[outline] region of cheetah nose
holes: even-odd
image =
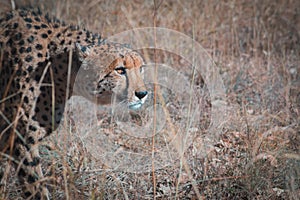
[[[140,99],[144,98],[148,93],[147,91],[137,91],[139,92],[135,91],[135,96],[136,96]]]

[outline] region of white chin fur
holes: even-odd
[[[138,110],[140,108],[142,108],[140,107],[144,104],[141,102],[134,102],[136,103],[131,103],[128,105],[129,109],[134,110]]]

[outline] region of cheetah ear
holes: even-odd
[[[90,53],[90,48],[86,46],[83,46],[78,43],[74,44],[76,45],[76,48],[79,54],[79,57],[82,62]]]

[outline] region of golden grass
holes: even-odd
[[[81,136],[76,135],[76,127],[72,126],[72,109],[64,120],[71,123],[61,130],[61,136],[57,134],[47,140],[54,143],[52,151],[42,147],[41,152],[47,172],[56,180],[49,188],[54,199],[119,199],[275,199],[300,199],[300,161],[299,157],[300,131],[300,35],[300,18],[299,14],[300,2],[296,0],[264,1],[191,1],[175,0],[156,2],[159,6],[155,11],[153,1],[102,1],[96,0],[82,1],[78,0],[50,1],[15,1],[17,7],[29,5],[50,13],[67,22],[77,24],[104,35],[109,36],[133,28],[154,26],[164,27],[179,31],[193,38],[207,50],[215,62],[226,88],[227,101],[230,108],[221,130],[220,137],[204,157],[200,149],[203,142],[200,136],[205,134],[210,121],[210,104],[209,93],[200,75],[194,77],[195,87],[201,88],[201,122],[191,145],[184,153],[185,167],[180,166],[179,157],[174,164],[168,163],[162,168],[152,167],[152,171],[134,173],[111,169],[95,159],[87,149],[89,145],[82,141]],[[156,159],[155,149],[152,139],[142,141],[123,132],[111,118],[105,110],[99,117],[98,126],[93,133],[103,140],[103,146],[97,147],[99,151],[105,150],[105,144],[117,144],[121,151],[125,149],[142,154],[148,149]],[[190,63],[171,53],[158,50],[156,53],[149,51],[149,59],[164,62],[171,60],[172,66],[192,79],[193,73]],[[12,199],[18,196],[16,177],[10,176],[7,185],[7,197]],[[0,6],[3,11],[11,9],[11,1],[0,1]],[[176,100],[180,102],[180,97],[175,95],[169,97],[176,113]],[[155,146],[160,146],[164,138],[155,138]],[[168,152],[176,151],[173,147],[169,147]],[[168,135],[169,129],[162,132]],[[86,123],[85,129],[91,131]],[[174,117],[174,126],[178,125]]]

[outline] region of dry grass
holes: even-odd
[[[199,100],[201,115],[193,125],[191,145],[185,150],[183,158],[178,156],[176,147],[165,145],[166,136],[172,137],[172,128],[180,129],[182,96],[167,90],[162,90],[168,97],[171,123],[164,127],[155,140],[157,149],[167,148],[166,152],[172,159],[167,162],[163,155],[153,154],[153,141],[151,137],[144,139],[133,137],[134,132],[124,132],[112,118],[106,108],[102,110],[95,122],[80,118],[76,113],[83,113],[85,108],[77,108],[68,112],[63,128],[46,141],[53,143],[51,151],[43,147],[41,153],[45,161],[44,166],[56,180],[50,188],[53,199],[66,199],[66,190],[70,199],[195,199],[300,199],[300,187],[300,47],[300,2],[296,0],[282,1],[231,1],[227,2],[211,1],[194,1],[173,0],[158,2],[159,6],[156,10],[156,25],[179,31],[195,39],[207,50],[214,60],[225,85],[228,105],[229,109],[217,139],[204,157],[201,150],[203,143],[201,135],[205,135],[210,122],[211,102],[206,84],[198,73],[194,81],[194,87],[202,90],[193,97]],[[83,25],[89,29],[107,36],[133,28],[153,26],[154,5],[152,1],[100,1],[96,0],[36,1],[15,1],[17,6],[30,5],[50,13],[67,22]],[[191,80],[193,76],[191,63],[169,52],[158,51],[156,59],[153,52],[149,52],[149,59],[172,64],[173,68],[179,71]],[[152,157],[158,161],[153,171],[151,166],[136,165],[133,172],[121,166],[112,169],[100,160],[95,158],[98,154],[104,155],[106,151],[114,152],[125,162],[147,163]],[[18,188],[15,182],[16,177],[12,175],[8,181],[7,194],[10,200],[18,196]],[[125,150],[143,155],[136,160],[121,153]],[[10,10],[10,0],[0,2],[2,10]],[[83,141],[83,135],[88,132],[93,139]],[[73,116],[78,117],[76,127],[72,126]],[[98,141],[94,143],[86,143],[94,140]]]

